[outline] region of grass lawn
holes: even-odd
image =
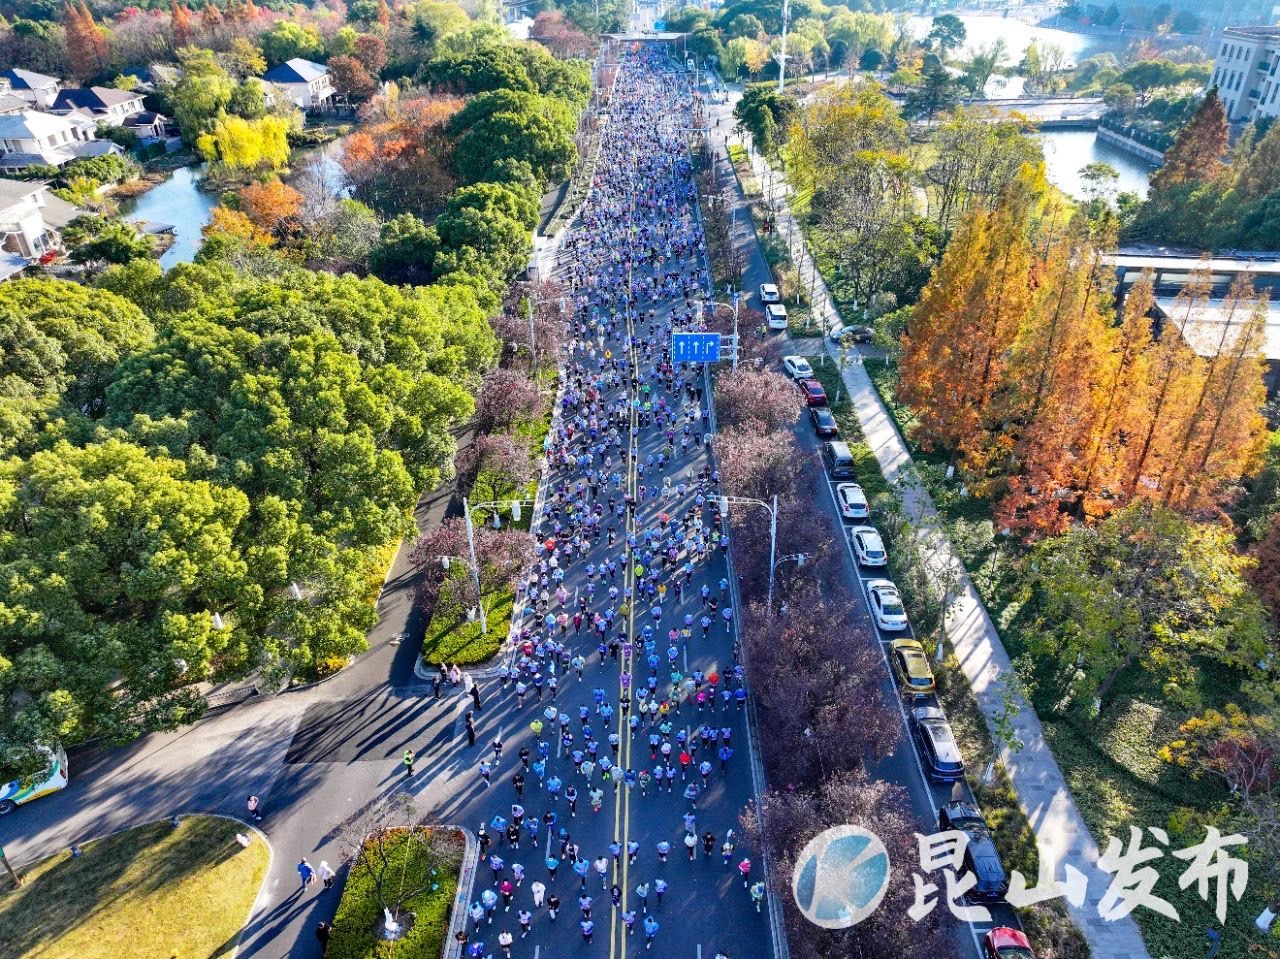
[[[512,590],[486,593],[484,599],[489,633],[482,633],[480,621],[467,622],[465,608],[459,605],[442,605],[436,609],[426,630],[422,648],[423,661],[432,666],[442,661],[452,665],[466,666],[485,662],[497,654],[507,633],[511,618],[514,599]]]
[[[247,850],[236,842],[234,833],[245,828],[231,820],[193,815],[175,829],[168,820],[136,828],[85,845],[79,860],[63,851],[25,870],[26,885],[16,890],[6,889],[0,900],[0,951],[11,959],[197,959],[232,955],[239,933],[267,871],[270,852],[256,835]]]
[[[450,920],[450,908],[456,892],[464,845],[461,835],[451,830],[440,830],[441,834],[428,851],[423,844],[392,838],[387,845],[385,892],[389,898],[396,897],[396,890],[422,888],[422,892],[405,899],[401,913],[412,913],[414,918],[403,937],[393,943],[379,941],[374,934],[383,919],[372,874],[359,864],[353,864],[345,884],[325,959],[371,959],[394,956],[398,959],[433,959],[441,955]],[[407,835],[404,830],[395,830],[397,834]]]

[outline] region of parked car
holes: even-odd
[[[941,783],[960,781],[964,774],[964,765],[956,740],[942,710],[935,706],[914,707],[911,712],[913,732],[918,744],[922,763],[930,780]]]
[[[846,519],[859,519],[866,518],[869,514],[869,505],[865,493],[860,485],[853,483],[841,483],[836,488],[836,497],[842,517]]]
[[[759,290],[760,299],[762,304],[766,304],[781,303],[781,298],[777,285],[771,283],[765,283],[760,285]]]
[[[809,415],[816,434],[821,437],[834,437],[838,435],[838,427],[835,417],[827,406],[810,406]]]
[[[874,336],[874,330],[868,326],[840,324],[831,328],[828,334],[829,338],[832,342],[839,342],[846,339],[855,342],[870,342]]]
[[[880,629],[888,631],[900,631],[907,628],[908,620],[902,600],[896,585],[887,579],[872,579],[865,584],[873,617]]]
[[[821,449],[821,455],[825,465],[831,477],[837,479],[854,477],[854,462],[851,452],[847,443],[839,441],[823,442]]]
[[[962,871],[972,872],[977,882],[965,896],[970,901],[996,902],[1003,901],[1008,890],[1008,880],[993,837],[984,816],[974,803],[958,800],[947,803],[938,810],[939,830],[958,830],[966,834],[968,841],[965,851]]]
[[[768,328],[772,330],[786,330],[788,326],[788,318],[785,306],[780,303],[770,303],[765,306],[765,311]]]
[[[857,526],[850,529],[849,538],[859,565],[880,567],[887,565],[887,554],[882,540],[879,533],[874,527],[866,526]]]
[[[1001,926],[989,930],[983,938],[983,959],[1035,959],[1029,940],[1022,931],[1008,927]]]
[[[890,643],[891,655],[895,676],[904,694],[913,697],[921,697],[931,695],[936,689],[935,680],[927,657],[921,644],[913,639],[899,639]]]
[[[804,379],[797,382],[805,396],[808,406],[827,406],[827,397],[824,389],[821,383],[815,379]]]
[[[808,361],[803,356],[792,355],[783,357],[783,366],[787,373],[796,380],[813,378],[814,372]]]

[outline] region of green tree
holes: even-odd
[[[231,78],[217,62],[212,51],[185,47],[179,54],[182,76],[164,90],[185,144],[194,146],[199,136],[211,130],[219,117],[223,115],[231,102],[235,86]]]
[[[5,611],[0,630],[5,725],[28,743],[70,743],[96,733],[120,741],[147,730],[168,729],[199,716],[204,703],[191,684],[250,652],[252,641],[235,626],[217,630],[211,614],[253,601],[254,591],[248,588],[249,562],[238,541],[251,507],[242,492],[188,477],[185,464],[115,439],[81,448],[65,444],[0,466],[0,528],[6,530],[0,548],[0,605]]]
[[[1256,661],[1266,640],[1263,610],[1241,575],[1248,561],[1235,550],[1230,531],[1218,526],[1199,523],[1149,503],[1135,503],[1092,528],[1079,527],[1035,547],[1035,654],[1054,664],[1054,687],[1087,706],[1096,699],[1105,705],[1116,681],[1127,669],[1141,668],[1162,684],[1169,698],[1193,706],[1199,701],[1199,665],[1210,660],[1241,666]]]
[[[781,145],[799,105],[795,98],[785,93],[781,93],[771,84],[765,85],[748,86],[734,108],[734,117],[751,135],[757,147],[767,156],[772,156]]]
[[[488,179],[503,161],[517,159],[526,161],[542,182],[563,178],[577,155],[573,140],[574,121],[570,108],[555,100],[530,93],[501,90],[484,93],[475,97],[449,121],[449,133],[457,138],[454,157],[455,170],[463,181],[473,183]]]
[[[967,38],[967,30],[959,17],[953,14],[945,14],[934,17],[929,31],[925,38],[925,45],[938,50],[940,56],[945,59],[950,52],[960,49],[964,44]]]
[[[264,57],[269,65],[278,65],[294,58],[317,60],[323,57],[325,48],[323,39],[313,27],[305,27],[292,20],[281,19],[275,22],[271,28],[259,37],[259,43]]]
[[[152,249],[151,239],[128,224],[118,220],[83,214],[71,221],[64,230],[63,238],[71,249],[70,257],[73,262],[83,264],[124,264],[136,259],[149,256]]]
[[[151,324],[133,304],[114,294],[56,280],[42,279],[17,279],[0,286],[0,455],[31,444],[34,430],[58,415],[101,416],[105,409],[105,390],[113,369],[122,357],[147,345],[153,334]]]

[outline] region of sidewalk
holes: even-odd
[[[953,566],[961,570],[957,598],[948,618],[948,635],[961,668],[989,725],[1003,704],[1000,677],[1014,672],[1010,658],[977,592],[945,536],[931,497],[920,481],[904,441],[860,362],[847,365],[842,377],[862,429],[887,481],[899,492],[905,514],[922,535],[922,550],[935,572]],[[1071,914],[1097,959],[1150,959],[1134,920],[1105,921],[1098,914],[1098,904],[1108,887],[1110,876],[1098,868],[1099,848],[1082,819],[1030,705],[1020,701],[1015,734],[1026,746],[1015,754],[1006,750],[1003,762],[1037,838],[1041,858],[1055,864],[1054,879],[1064,880],[1063,866],[1072,865],[1089,879],[1087,898],[1081,907],[1070,907]],[[839,316],[820,273],[812,266],[803,237],[784,198],[789,188],[782,175],[775,170],[771,200],[777,200],[779,234],[788,237],[792,258],[809,291],[814,314],[829,323]],[[757,176],[763,172],[763,160],[752,150],[751,161]],[[825,349],[837,360],[837,350],[828,340]]]

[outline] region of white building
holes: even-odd
[[[29,110],[18,114],[0,116],[0,171],[20,171],[32,166],[43,165],[60,167],[78,157],[100,156],[106,153],[122,153],[121,148],[112,142],[96,140],[96,123],[84,115],[56,116]]]
[[[143,95],[136,92],[94,86],[86,88],[74,88],[61,90],[50,108],[50,112],[64,115],[80,111],[97,121],[112,126],[123,126],[126,119],[143,111]]]
[[[283,92],[283,97],[304,111],[321,109],[332,99],[334,92],[330,75],[326,66],[301,58],[293,58],[267,72],[262,79]]]
[[[1231,122],[1248,121],[1280,115],[1280,78],[1276,67],[1280,64],[1280,26],[1256,26],[1252,27],[1235,27],[1224,30],[1217,39],[1216,57],[1210,85],[1217,88]]]
[[[38,108],[46,108],[51,105],[59,92],[60,82],[55,78],[22,69],[14,68],[0,73],[0,88],[26,101],[32,106]]]
[[[80,212],[72,205],[49,194],[47,184],[0,179],[0,279],[6,279],[19,272],[31,261],[61,245],[60,229]]]

